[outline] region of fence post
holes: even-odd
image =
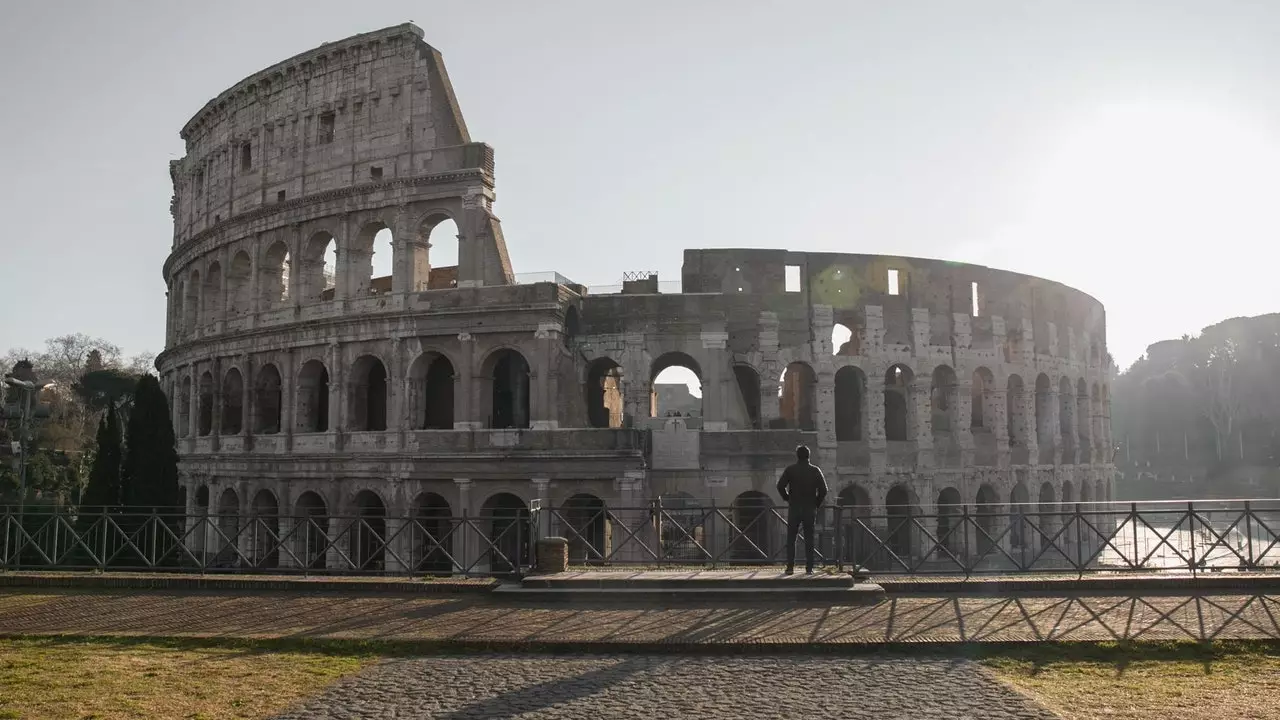
[[[703,516],[711,521],[712,526],[711,531],[707,533],[709,540],[709,546],[711,557],[711,568],[716,570],[718,563],[718,555],[716,552],[716,544],[717,534],[715,530],[716,519],[718,514],[714,497],[711,497],[711,513]]]
[[[842,573],[844,565],[843,538],[842,525],[842,506],[837,503],[832,509],[835,525],[835,542],[834,553],[836,557],[837,565],[837,571]]]
[[[1247,563],[1246,568],[1251,570],[1256,569],[1256,565],[1254,561],[1253,550],[1251,520],[1252,518],[1251,505],[1249,501],[1245,501],[1245,520],[1246,532],[1247,554]]]
[[[1074,504],[1074,515],[1073,522],[1075,527],[1076,543],[1076,565],[1078,577],[1082,577],[1084,570],[1084,561],[1082,555],[1082,546],[1081,527],[1083,523],[1081,515],[1081,507],[1079,502]]]
[[[1197,575],[1198,563],[1196,562],[1195,545],[1195,516],[1193,504],[1190,500],[1187,504],[1187,516],[1189,528],[1189,533],[1188,533],[1190,545],[1189,560],[1193,577]]]
[[[1134,571],[1139,569],[1138,530],[1138,514],[1136,506],[1136,501],[1131,506],[1129,521],[1131,525],[1132,529],[1133,546],[1134,558],[1132,563]]]
[[[961,531],[962,537],[962,565],[967,580],[971,577],[972,571],[969,537],[971,522],[967,504],[963,504],[962,509]]]

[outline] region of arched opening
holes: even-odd
[[[772,508],[773,504],[769,496],[757,491],[747,491],[737,496],[733,502],[733,521],[738,531],[731,548],[732,560],[746,562],[767,562],[773,557],[773,538],[777,535]]]
[[[188,334],[195,332],[201,322],[200,301],[202,284],[200,272],[196,270],[191,273],[185,288],[183,331]]]
[[[1064,462],[1070,462],[1075,449],[1075,425],[1074,414],[1075,408],[1074,395],[1071,383],[1066,377],[1061,377],[1059,384],[1059,392],[1058,405],[1060,437],[1064,455]]]
[[[568,540],[570,562],[595,562],[604,560],[609,556],[610,548],[609,529],[610,525],[605,504],[600,498],[589,494],[576,494],[566,500],[560,511],[562,530],[560,534]]]
[[[1042,548],[1046,550],[1051,548],[1051,541],[1061,546],[1059,540],[1053,540],[1058,528],[1058,521],[1055,492],[1053,485],[1049,482],[1043,482],[1039,490],[1038,505],[1038,524],[1042,534],[1041,541]]]
[[[227,276],[229,303],[228,311],[231,318],[252,313],[252,263],[249,254],[243,250],[236,253],[231,262]]]
[[[179,405],[178,410],[179,417],[177,430],[179,437],[187,437],[191,434],[190,416],[192,385],[192,381],[190,376],[184,376],[181,380],[178,401]]]
[[[914,548],[915,522],[912,518],[917,515],[914,498],[909,489],[903,485],[894,485],[886,495],[886,513],[888,520],[887,546],[903,563],[910,564]]]
[[[213,418],[214,387],[212,374],[208,371],[201,374],[199,389],[198,412],[197,432],[199,436],[206,436],[212,434]]]
[[[170,318],[171,326],[175,337],[180,337],[187,331],[184,326],[186,315],[185,316],[184,304],[186,296],[186,286],[184,281],[179,280],[171,286],[170,295],[172,303]]]
[[[375,492],[363,489],[356,496],[354,504],[358,518],[358,525],[351,538],[354,543],[351,557],[356,563],[356,570],[378,572],[385,570],[386,520],[386,506]]]
[[[1081,482],[1080,493],[1080,501],[1082,504],[1092,502],[1091,484],[1086,480]],[[1083,508],[1081,512],[1087,512],[1091,508]]]
[[[842,551],[845,560],[855,566],[870,566],[878,543],[870,527],[871,505],[870,497],[866,490],[857,485],[849,485],[842,489],[837,497],[841,527]]]
[[[684,492],[659,495],[662,557],[669,560],[699,561],[707,559],[705,529],[707,516],[693,496]]]
[[[835,420],[836,440],[841,441],[860,441],[864,439],[863,427],[864,409],[866,394],[866,378],[861,369],[846,365],[836,372],[834,380],[835,406]]]
[[[658,357],[651,366],[650,381],[651,385],[650,412],[651,417],[702,417],[702,403],[703,397],[700,367],[693,358],[683,352],[668,352]]]
[[[836,356],[855,356],[860,354],[860,350],[857,335],[848,327],[840,323],[834,323],[832,333],[832,347]]]
[[[1051,382],[1046,374],[1040,373],[1036,379],[1034,404],[1035,410],[1035,422],[1037,443],[1042,448],[1051,445],[1053,439],[1050,422],[1054,409],[1051,396]]]
[[[587,368],[586,399],[589,426],[596,428],[619,428],[623,426],[624,404],[621,381],[622,375],[621,367],[610,358],[602,357],[592,361]]]
[[[254,432],[261,434],[275,434],[281,431],[282,386],[279,372],[275,365],[269,363],[263,365],[258,371],[255,386],[255,413]]]
[[[445,214],[435,214],[425,220],[419,233],[426,243],[426,251],[419,264],[415,256],[415,277],[420,289],[448,289],[457,287],[459,276],[459,254],[460,234],[456,222]]]
[[[449,504],[440,494],[426,492],[419,495],[415,500],[412,507],[412,516],[413,524],[411,536],[414,553],[414,567],[416,571],[437,574],[451,574],[454,566],[452,559],[452,512]]]
[[[349,249],[348,271],[351,275],[347,287],[355,298],[389,293],[391,288],[393,261],[393,242],[391,230],[383,222],[374,222],[366,225],[357,233]]]
[[[990,433],[992,429],[990,422],[996,417],[996,413],[991,407],[993,401],[994,379],[990,370],[984,367],[978,367],[972,375],[971,402],[971,431],[977,432]]]
[[[490,394],[490,427],[497,429],[530,427],[530,408],[529,365],[520,353],[511,349],[503,349],[496,352],[487,359]]]
[[[279,511],[277,499],[272,492],[262,488],[254,497],[252,504],[252,531],[250,537],[253,550],[252,555],[254,566],[261,569],[278,567],[279,553]]]
[[[797,428],[803,431],[812,431],[816,429],[816,393],[817,383],[815,373],[808,364],[801,362],[793,362],[786,367],[780,379],[782,386],[780,405],[780,415],[786,420],[788,427]]]
[[[454,410],[455,372],[451,361],[441,353],[426,352],[416,358],[410,371],[410,401],[413,405],[414,426],[421,429],[449,430],[453,428]]]
[[[884,393],[885,427],[885,437],[887,441],[906,441],[912,439],[913,435],[910,407],[910,388],[913,378],[913,374],[910,368],[901,364],[895,364],[886,371]]]
[[[243,380],[239,370],[232,367],[225,375],[222,385],[221,434],[228,435],[235,435],[240,433],[243,427],[243,395],[244,391]]]
[[[222,275],[220,264],[214,261],[209,267],[206,274],[202,295],[205,325],[211,325],[222,319],[224,301]]]
[[[1007,384],[1006,399],[1006,416],[1009,445],[1013,447],[1023,447],[1027,446],[1026,420],[1023,410],[1023,396],[1024,388],[1022,379],[1017,374],[1009,376]]]
[[[315,232],[307,241],[302,251],[300,284],[304,303],[315,303],[334,299],[337,279],[336,241],[332,235],[324,231]]]
[[[387,429],[388,386],[386,369],[381,360],[371,355],[365,355],[356,359],[351,371],[352,380],[350,401],[352,429],[362,431],[383,431]]]
[[[240,556],[237,549],[240,527],[240,513],[238,496],[234,489],[226,488],[220,496],[217,507],[217,534],[216,551],[213,563],[214,567],[235,567],[239,565]]]
[[[1087,385],[1084,378],[1080,378],[1077,383],[1076,390],[1076,423],[1079,446],[1083,451],[1091,447],[1090,416],[1091,418],[1090,404]]]
[[[312,491],[306,491],[299,496],[295,504],[295,521],[301,525],[294,530],[295,553],[308,569],[325,569],[327,550],[329,543],[329,521],[326,503],[321,496]]]
[[[306,362],[299,371],[297,393],[297,430],[304,433],[317,432],[324,432],[328,431],[329,407],[329,375],[322,361],[312,359]]]
[[[276,241],[269,246],[263,255],[259,276],[259,305],[261,309],[277,308],[288,303],[290,299],[289,279],[291,262],[288,246],[284,241]]]
[[[995,550],[995,544],[998,539],[1000,506],[998,494],[994,488],[988,484],[984,484],[979,487],[976,497],[976,522],[979,532],[975,533],[978,556],[983,557]]]
[[[1094,429],[1092,441],[1095,448],[1102,448],[1105,440],[1102,434],[1101,420],[1102,414],[1102,403],[1100,391],[1098,384],[1094,383],[1091,390],[1091,403],[1090,407],[1091,421]]]
[[[1009,533],[1011,549],[1021,549],[1027,547],[1028,533],[1025,517],[1029,501],[1027,488],[1023,482],[1019,481],[1013,488],[1010,494],[1010,512],[1009,517],[1011,525]]]
[[[484,502],[480,512],[482,527],[487,526],[487,533],[491,546],[488,551],[489,571],[496,573],[508,573],[528,564],[530,560],[529,533],[530,510],[519,497],[509,493],[497,493]]]
[[[201,483],[196,490],[194,500],[196,518],[194,519],[200,529],[192,531],[189,535],[189,545],[193,554],[203,562],[208,561],[205,555],[210,532],[206,520],[210,510],[210,492],[207,485]]]
[[[759,375],[751,366],[739,363],[733,365],[733,371],[745,413],[748,429],[762,429],[761,408],[761,389]]]
[[[959,491],[953,487],[946,487],[937,496],[937,526],[936,535],[938,546],[956,558],[960,558],[963,552],[964,536],[965,529],[960,519],[963,501]],[[937,552],[936,557],[941,560],[952,560],[943,552]]]
[[[930,395],[931,411],[931,423],[933,434],[938,435],[949,436],[958,423],[954,423],[953,419],[958,405],[957,390],[958,385],[956,375],[953,369],[945,365],[939,365],[933,370]]]
[[[562,339],[563,345],[567,348],[571,348],[575,342],[580,332],[580,315],[576,306],[571,305],[566,308],[564,323],[564,331],[562,334]]]

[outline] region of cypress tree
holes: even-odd
[[[108,408],[101,419],[97,433],[97,446],[88,484],[82,496],[80,505],[85,508],[116,507],[120,505],[122,500],[121,478],[122,446],[119,418],[112,408]]]
[[[146,374],[138,381],[126,434],[126,448],[123,466],[122,481],[124,503],[135,510],[170,510],[182,504],[178,478],[176,440],[172,426],[168,401],[154,375]]]

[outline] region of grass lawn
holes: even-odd
[[[114,719],[119,718],[263,718],[280,711],[375,659],[354,649],[350,654],[256,647],[248,643],[213,643],[196,641],[154,642],[121,640],[23,639],[0,641],[0,718]]]
[[[1167,718],[1186,720],[1237,718],[1280,719],[1280,646],[1264,643],[1224,642],[1206,646],[1188,643],[1117,645],[1094,644],[1006,647],[986,653],[981,662],[1001,680],[1066,718],[1081,720],[1101,718],[1116,720]]]

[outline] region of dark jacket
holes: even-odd
[[[821,469],[807,462],[802,461],[785,468],[777,484],[778,493],[791,507],[799,509],[810,509],[819,507],[827,494],[828,488]]]

